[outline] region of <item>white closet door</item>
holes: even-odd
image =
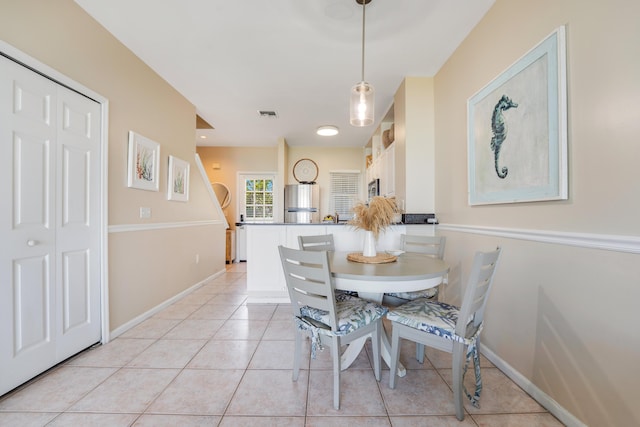
[[[101,336],[100,319],[100,199],[100,104],[59,85],[57,101],[58,119],[56,153],[56,200],[56,271],[57,297],[56,306],[58,310],[56,319],[58,332],[57,359],[62,360],[99,341]]]
[[[2,204],[0,211],[0,394],[8,391],[100,339],[100,223],[99,219],[100,187],[100,127],[99,105],[4,57],[0,57],[0,197]]]

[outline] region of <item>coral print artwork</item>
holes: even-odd
[[[180,201],[184,202],[188,201],[189,195],[189,182],[190,164],[186,161],[170,155],[168,167],[169,172],[168,177],[168,200]]]
[[[128,160],[128,187],[144,190],[155,191],[159,191],[159,167],[160,145],[157,143],[130,130],[129,135]]]
[[[153,181],[153,166],[152,153],[144,147],[140,147],[136,159],[136,168],[137,178],[141,180],[148,181]]]

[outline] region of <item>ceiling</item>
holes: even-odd
[[[394,94],[405,76],[433,76],[496,0],[373,0],[366,7],[365,80],[375,87],[375,122],[373,126],[358,128],[349,125],[349,98],[351,87],[361,80],[362,40],[362,7],[353,0],[261,0],[248,1],[226,0],[74,0],[87,12],[194,105],[198,114],[215,129],[198,129],[196,137],[197,146],[273,146],[283,137],[290,146],[329,146],[364,147],[392,103]],[[331,137],[316,136],[315,129],[322,125],[336,125],[340,130],[339,135]],[[276,111],[277,118],[260,117],[258,110]]]

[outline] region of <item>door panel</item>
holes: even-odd
[[[100,260],[101,256],[100,105],[93,101],[7,59],[0,56],[0,185],[0,200],[7,201],[0,210],[0,395],[10,390],[59,362],[100,340]]]
[[[24,68],[4,58],[0,58],[0,162],[0,200],[9,201],[0,210],[0,394],[17,386],[55,363],[55,347],[56,325],[53,309],[55,305],[55,281],[54,260],[55,254],[54,188],[55,184],[52,145],[55,141],[56,131],[52,123],[55,119],[55,88],[44,78],[32,72],[25,73]]]
[[[100,182],[99,178],[100,158],[100,106],[95,102],[61,86],[57,93],[57,109],[61,112],[57,135],[57,190],[59,209],[57,218],[56,239],[57,281],[60,285],[57,295],[57,304],[60,310],[57,320],[59,333],[57,344],[58,358],[62,360],[99,341],[101,336],[100,319],[100,232]]]
[[[89,270],[89,255],[88,251],[76,251],[62,254],[63,258],[62,263],[63,289],[63,334],[67,334],[74,328],[79,328],[85,326],[90,323],[91,319],[90,299],[92,295],[89,288],[90,280],[88,280]]]
[[[51,221],[50,217],[52,210],[50,194],[52,189],[51,176],[50,140],[45,135],[29,135],[17,131],[14,135],[13,154],[13,167],[14,175],[11,181],[13,185],[12,195],[14,211],[14,229],[28,231],[29,233],[44,232],[51,229]]]
[[[51,292],[49,279],[50,275],[50,265],[47,255],[14,260],[13,305],[14,321],[13,333],[14,337],[13,344],[13,354],[18,357],[23,353],[33,351],[47,351],[46,346],[51,343],[52,333],[52,325],[50,313],[50,296]]]

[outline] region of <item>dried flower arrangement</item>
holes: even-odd
[[[359,202],[353,207],[354,217],[347,223],[358,229],[362,229],[367,231],[371,231],[377,240],[380,232],[382,231],[394,222],[394,217],[400,212],[394,198],[388,198],[377,196],[372,198],[368,205],[363,202]]]

